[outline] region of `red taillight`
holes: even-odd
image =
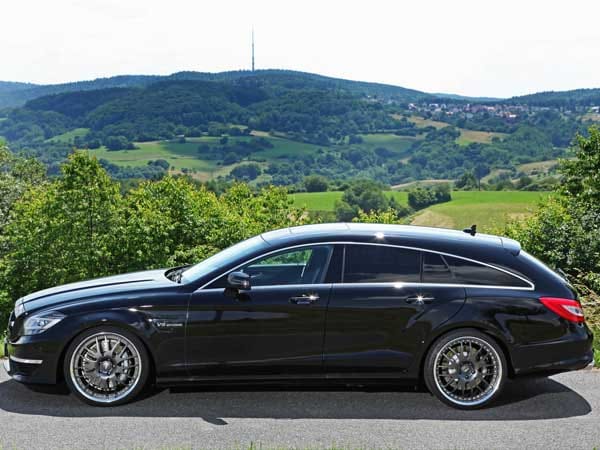
[[[579,302],[575,300],[569,299],[549,297],[543,297],[539,299],[546,307],[557,314],[561,317],[573,322],[578,323],[584,322],[585,321],[583,310]]]

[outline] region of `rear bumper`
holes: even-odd
[[[4,370],[16,381],[31,384],[55,384],[57,381],[57,358],[54,346],[33,336],[25,336],[20,338],[15,342],[4,342],[4,353],[6,358],[3,362]]]
[[[530,374],[549,374],[582,369],[593,363],[593,335],[586,325],[574,325],[569,333],[558,340],[515,347],[512,352],[512,358],[515,375]]]

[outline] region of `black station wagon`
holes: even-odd
[[[423,384],[438,398],[451,406],[468,409],[486,406],[500,395],[506,378],[527,374],[548,374],[582,368],[592,362],[592,335],[587,327],[577,295],[565,279],[522,250],[517,241],[489,235],[409,226],[340,223],[304,226],[273,231],[245,240],[195,265],[115,276],[62,286],[37,292],[18,300],[10,321],[5,346],[7,372],[18,382],[52,384],[65,380],[74,395],[93,405],[118,405],[134,399],[147,384],[218,383],[248,384],[253,382],[285,384],[290,382],[356,384],[390,382]]]

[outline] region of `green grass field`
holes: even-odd
[[[362,134],[363,142],[360,146],[362,148],[374,149],[378,147],[384,147],[394,153],[398,157],[408,156],[408,152],[407,152],[416,139],[415,137],[405,136],[400,136],[390,133],[380,133],[376,134]]]
[[[89,132],[89,128],[77,128],[67,132],[60,135],[55,136],[45,141],[48,142],[73,143],[74,137],[83,137]]]
[[[534,212],[537,208],[539,202],[549,194],[544,192],[509,191],[454,191],[450,202],[434,205],[416,214],[411,224],[418,225],[462,229],[476,223],[480,231],[490,231],[501,227],[510,220],[522,218]]]
[[[173,141],[159,141],[136,143],[137,150],[124,150],[110,151],[104,147],[89,151],[98,158],[102,158],[121,166],[127,166],[138,167],[147,165],[150,160],[164,159],[178,172],[185,168],[196,172],[191,176],[203,180],[215,178],[220,175],[227,175],[237,164],[222,166],[216,160],[202,159],[198,151],[200,144],[218,145],[220,137],[207,137],[190,138],[184,143]],[[302,143],[278,137],[265,137],[273,144],[273,148],[266,149],[253,153],[253,157],[269,161],[285,159],[286,155],[310,154],[318,151],[319,147],[315,145]],[[249,140],[249,137],[229,137],[229,143]]]
[[[304,193],[297,193],[289,195],[293,202],[293,205],[297,207],[304,207],[311,211],[323,211],[330,212],[334,211],[336,201],[342,198],[344,192],[338,191],[332,191],[328,192]],[[408,193],[406,192],[387,191],[386,193],[389,197],[393,197],[401,204],[407,205],[408,201]]]
[[[457,128],[460,132],[460,136],[457,138],[456,143],[465,146],[471,143],[482,143],[487,144],[491,143],[494,137],[502,139],[508,135],[504,133],[490,132],[470,130],[462,128]],[[419,116],[412,116],[408,119],[418,127],[423,128],[430,126],[439,129],[450,126],[448,123],[424,118]]]
[[[220,175],[227,175],[236,165],[221,166],[214,160],[202,159],[202,155],[197,152],[200,144],[215,145],[219,143],[220,138],[204,136],[196,138],[188,138],[184,144],[174,141],[160,141],[136,143],[137,149],[110,151],[104,147],[88,151],[98,158],[102,158],[121,166],[127,166],[138,167],[147,165],[150,160],[164,159],[178,172],[185,168],[196,172],[191,175],[202,180],[212,179]],[[316,154],[321,147],[316,145],[291,140],[281,136],[272,136],[267,133],[258,133],[254,135],[266,138],[274,147],[254,152],[250,159],[257,159],[269,162],[284,161],[291,155]],[[386,133],[362,135],[363,140],[362,144],[346,145],[332,148],[341,150],[349,147],[356,147],[364,149],[374,149],[378,147],[385,147],[400,158],[406,155],[415,138]],[[52,138],[64,142],[72,142],[75,136],[86,134],[87,129],[81,128]],[[251,140],[251,137],[229,137],[229,143]]]
[[[491,143],[494,137],[501,139],[505,138],[508,135],[504,133],[493,132],[477,131],[464,129],[460,128],[460,135],[456,141],[459,145],[467,145],[474,142],[487,144]]]
[[[434,205],[416,213],[411,223],[415,225],[461,229],[476,223],[481,231],[489,231],[502,226],[509,220],[525,217],[535,211],[540,200],[547,196],[547,192],[507,191],[454,191],[450,202]],[[342,198],[343,192],[335,192],[289,194],[295,207],[305,207],[310,211],[334,211],[335,201]],[[386,195],[392,195],[402,204],[407,204],[408,193],[400,191],[388,191]]]
[[[551,160],[541,161],[530,163],[522,164],[517,166],[517,170],[524,173],[528,175],[537,174],[547,174],[551,170],[557,167],[559,161],[556,159]]]

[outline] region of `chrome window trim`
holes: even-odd
[[[364,245],[388,247],[424,252],[447,256],[467,261],[494,269],[505,273],[526,283],[529,287],[518,286],[494,285],[483,285],[442,283],[389,282],[379,283],[333,283],[334,286],[362,286],[367,285],[371,286],[380,285],[401,285],[409,287],[414,286],[447,287],[480,288],[499,289],[520,290],[531,291],[535,290],[535,285],[527,279],[509,271],[491,264],[465,257],[449,253],[416,247],[373,242],[333,241],[300,244],[273,250],[250,259],[215,277],[195,291],[203,290],[207,286],[224,276],[256,260],[270,255],[276,253],[303,247],[308,247],[324,245]],[[301,286],[305,287],[310,285],[301,285],[272,285],[275,286]],[[212,288],[207,290],[219,290],[223,288]]]
[[[9,359],[17,363],[28,364],[32,364],[39,365],[43,363],[43,360],[31,359],[25,359],[16,357],[11,355]]]
[[[336,284],[330,283],[317,283],[315,284],[290,284],[276,285],[260,286],[252,287],[251,291],[271,289],[274,288],[284,288],[301,289],[303,288],[307,290],[316,289],[329,289]],[[208,292],[223,291],[223,288],[208,288],[200,290]]]

